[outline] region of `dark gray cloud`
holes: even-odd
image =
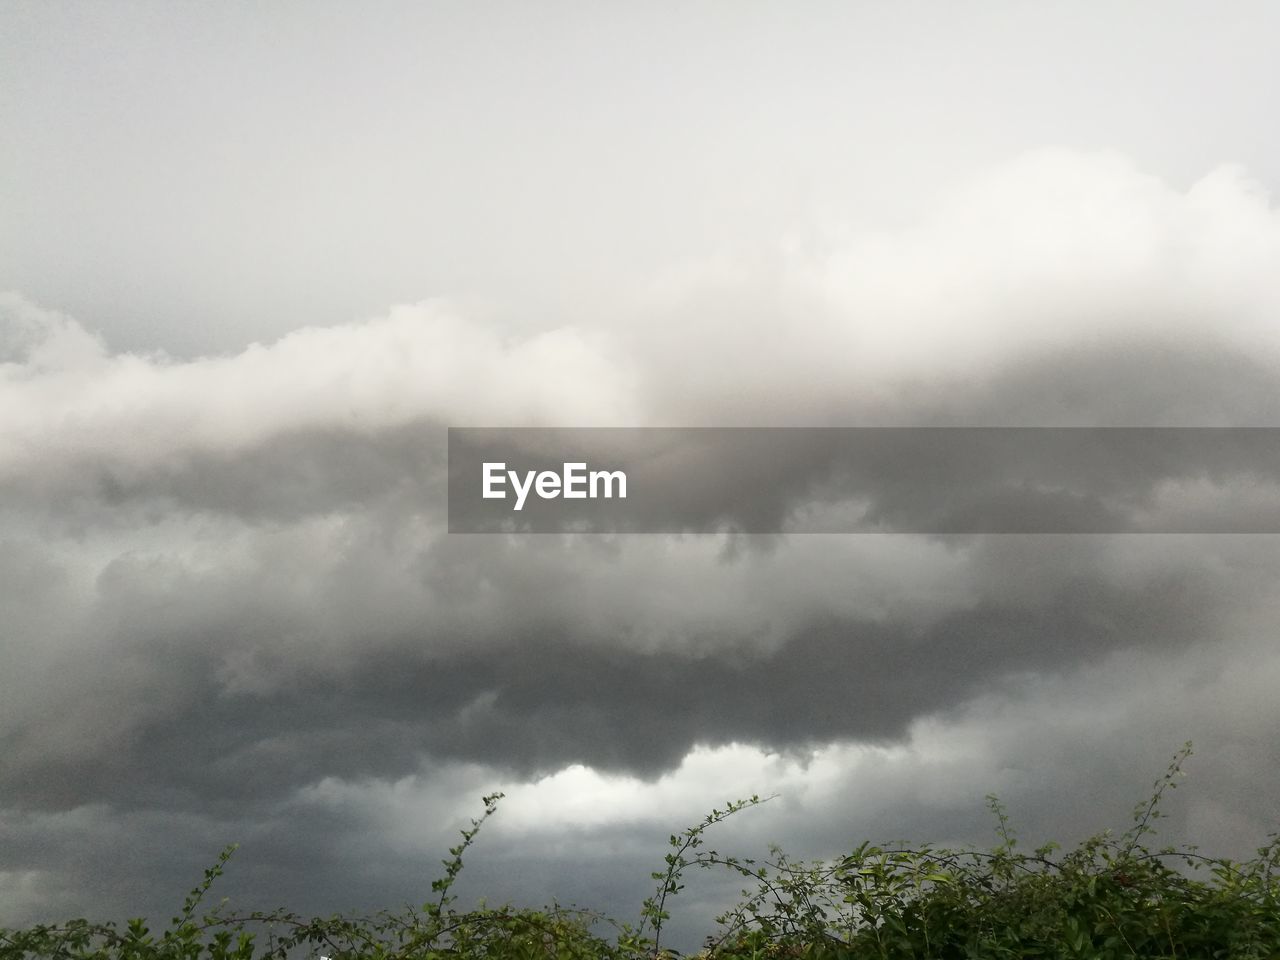
[[[1062,718],[1088,699],[1090,668],[1112,662],[1134,691],[1193,654],[1208,672],[1188,690],[1212,687],[1214,659],[1236,664],[1260,654],[1240,641],[1240,613],[1264,610],[1278,566],[1272,537],[781,538],[758,544],[754,538],[451,537],[443,532],[441,432],[417,422],[387,432],[297,430],[235,454],[187,453],[126,483],[68,480],[13,489],[4,550],[8,656],[0,776],[10,837],[4,869],[40,891],[13,918],[48,916],[47,911],[166,909],[161,889],[180,889],[226,840],[245,844],[230,885],[240,903],[284,900],[318,910],[400,903],[419,892],[452,817],[492,783],[531,783],[574,764],[651,783],[679,775],[691,750],[750,744],[801,765],[842,742],[912,751],[922,724],[968,717],[971,737],[1022,724],[1026,735],[972,770],[999,781],[1013,762],[1023,771],[1007,783],[1040,829],[1081,831],[1092,825],[1060,797],[1072,782],[1113,799],[1120,817],[1144,782],[1106,785],[1192,735],[1225,749],[1212,797],[1225,798],[1237,826],[1220,834],[1230,844],[1264,825],[1269,811],[1243,801],[1251,738],[1280,719],[1264,705],[1242,726],[1214,705],[1165,709],[1159,728],[1106,748],[1103,721],[1075,746],[1028,706],[1012,720],[1001,711],[1055,686]],[[885,766],[855,826],[878,836],[970,837],[984,828],[980,797],[998,781],[930,802],[929,785],[900,780]],[[562,866],[521,884],[533,862],[559,863],[584,840],[574,827],[560,825],[498,833],[474,890],[518,897],[590,895]],[[371,864],[402,814],[372,816],[389,784],[433,784],[442,770],[478,770],[412,815],[441,820],[416,847]],[[591,853],[587,876],[613,875],[610,910],[644,896],[648,828],[624,824],[593,829],[626,854]],[[808,851],[831,850],[848,836],[779,817],[767,837],[746,829],[742,844],[792,840]],[[325,806],[326,784],[345,785],[345,806]],[[712,885],[697,917],[732,892]],[[822,800],[804,808],[830,815],[839,805]]]
[[[419,636],[380,636],[374,631],[344,637],[355,653],[341,672],[302,670],[269,692],[230,688],[225,665],[244,641],[269,672],[276,645],[320,625],[244,600],[209,624],[179,622],[142,609],[99,641],[104,653],[57,664],[46,705],[5,737],[4,793],[22,803],[55,810],[98,800],[129,806],[161,803],[199,809],[252,798],[280,798],[325,776],[393,778],[414,769],[420,757],[482,762],[521,776],[550,773],[570,763],[653,776],[676,767],[693,746],[746,742],[777,750],[800,750],[839,739],[883,742],[901,738],[920,713],[951,708],[1019,674],[1052,672],[1126,648],[1178,650],[1211,634],[1214,592],[1187,575],[1165,575],[1124,590],[1094,576],[1045,586],[1048,595],[1031,607],[982,598],[923,627],[816,615],[765,653],[731,647],[705,655],[629,650],[625,635],[590,636],[570,605],[511,630],[471,623],[471,636],[451,650],[439,650],[427,620]]]

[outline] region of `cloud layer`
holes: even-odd
[[[682,817],[724,799],[722,789],[784,792],[784,803],[741,836],[790,831],[811,850],[831,852],[854,829],[971,837],[984,792],[1003,788],[1033,811],[1032,829],[1084,830],[1062,789],[1130,802],[1134,764],[1159,772],[1163,756],[1189,737],[1211,751],[1202,801],[1191,809],[1225,845],[1249,846],[1274,818],[1279,710],[1263,690],[1280,666],[1269,637],[1280,557],[1274,537],[452,537],[443,531],[446,425],[1280,425],[1280,217],[1256,183],[1228,166],[1179,191],[1116,155],[1041,150],[987,173],[922,220],[895,231],[791,239],[757,257],[690,262],[619,298],[616,314],[574,327],[519,334],[439,301],[399,307],[380,319],[298,331],[234,354],[187,360],[112,351],[88,326],[9,293],[0,302],[0,693],[0,816],[13,842],[0,865],[0,894],[12,923],[60,910],[125,909],[98,876],[153,910],[159,888],[130,886],[176,846],[196,852],[235,838],[253,847],[246,890],[298,892],[300,907],[345,907],[353,870],[372,894],[408,898],[413,856],[432,849],[474,795],[497,782],[511,787],[513,813],[499,864],[584,856],[590,871],[643,859],[651,809]],[[117,863],[105,837],[157,839]],[[531,879],[514,892],[570,896]],[[402,851],[378,869],[379,844]],[[436,827],[413,826],[427,808]]]

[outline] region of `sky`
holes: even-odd
[[[778,796],[722,825],[724,849],[833,857],[866,839],[990,843],[986,794],[999,793],[1028,841],[1068,840],[1120,826],[1184,740],[1197,746],[1161,837],[1247,856],[1280,821],[1279,539],[1270,535],[449,535],[444,434],[450,426],[1280,426],[1280,140],[1274,122],[1280,8],[1270,3],[363,4],[0,3],[0,803],[0,924],[142,914],[167,918],[227,842],[241,843],[220,890],[245,909],[366,910],[425,901],[439,861],[489,791],[507,794],[473,849],[457,893],[529,904],[580,902],[634,920],[672,831],[741,795]],[[737,890],[708,876],[689,883],[673,919],[688,945]]]

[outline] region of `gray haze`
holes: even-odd
[[[1184,739],[1199,748],[1165,831],[1226,855],[1248,854],[1280,820],[1279,538],[1268,536],[450,536],[446,531],[446,426],[1280,426],[1280,148],[1274,128],[1274,4],[399,5],[0,4],[0,460],[0,923],[142,913],[166,918],[226,842],[243,844],[221,890],[241,906],[321,911],[421,902],[455,832],[492,788],[509,794],[463,877],[463,897],[586,903],[632,919],[670,831],[736,795],[779,793],[779,799],[727,826],[724,844],[757,854],[772,840],[804,856],[836,854],[864,838],[985,842],[984,794],[1000,793],[1028,838],[1070,840],[1123,819]],[[1158,505],[1213,510],[1213,476],[1143,488]],[[686,937],[733,894],[709,881],[684,902]],[[1259,483],[1247,507],[1273,517],[1280,491]]]

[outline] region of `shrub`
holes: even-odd
[[[1173,790],[1192,747],[1185,745],[1134,812],[1133,825],[1119,837],[1105,831],[1063,854],[1054,843],[1022,853],[1004,807],[996,797],[987,798],[996,820],[997,845],[989,851],[863,845],[836,861],[808,863],[792,860],[776,847],[763,862],[722,855],[704,847],[707,829],[763,799],[736,800],[671,838],[664,868],[652,874],[659,886],[643,903],[636,926],[612,923],[616,935],[608,940],[593,931],[605,919],[599,914],[556,906],[539,910],[505,907],[458,910],[451,892],[467,851],[502,795],[483,797],[484,810],[443,862],[445,873],[432,884],[432,899],[418,909],[363,918],[304,918],[282,911],[232,916],[217,908],[197,918],[196,910],[235,850],[230,846],[187,898],[167,929],[155,935],[141,919],[118,926],[81,920],[0,933],[0,960],[281,960],[301,954],[339,960],[432,960],[436,958],[631,958],[675,955],[662,944],[663,927],[689,868],[724,869],[748,880],[740,902],[718,919],[719,931],[708,939],[701,956],[725,960],[795,957],[816,960],[995,958],[1261,958],[1280,957],[1280,839],[1273,833],[1254,859],[1240,863],[1201,855],[1193,848],[1148,848],[1166,791]]]

